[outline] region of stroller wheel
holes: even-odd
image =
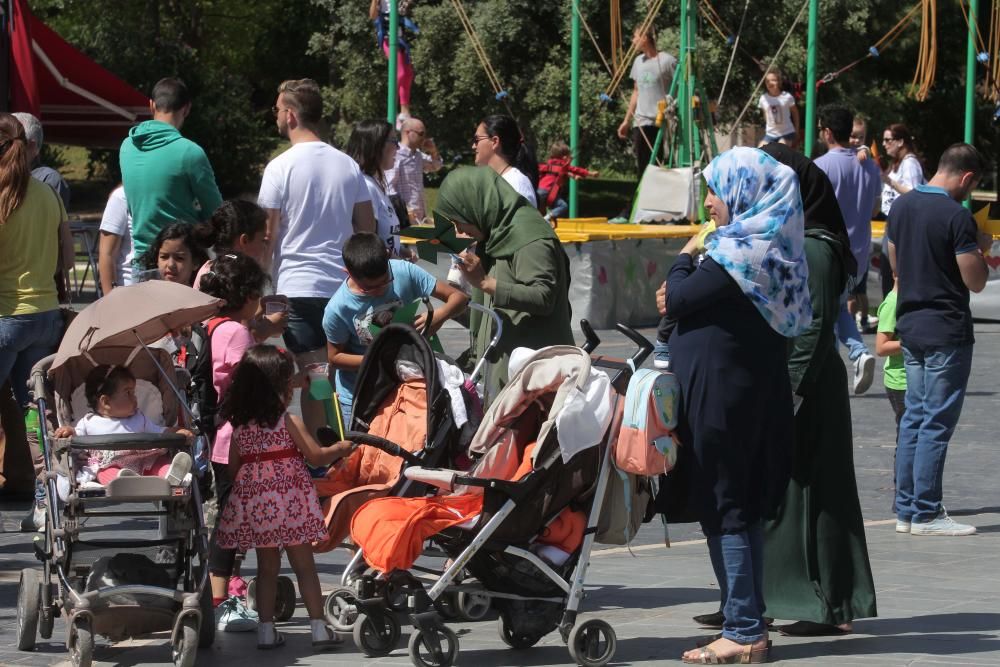
[[[516,633],[513,629],[509,619],[505,613],[501,613],[498,619],[498,633],[503,642],[513,649],[520,650],[526,649],[535,645],[541,638],[540,636]]]
[[[449,627],[442,626],[429,631],[417,629],[410,635],[408,646],[411,661],[417,667],[449,667],[455,663],[459,652],[459,641],[457,636]]]
[[[460,591],[457,595],[456,606],[459,614],[463,620],[470,621],[478,621],[483,619],[489,614],[491,607],[491,599],[488,595],[481,593]]]
[[[570,632],[568,640],[568,648],[571,656],[581,667],[602,667],[608,663],[615,654],[617,641],[614,629],[606,622],[599,619],[589,619],[574,626]]]
[[[367,657],[384,657],[396,649],[401,633],[400,623],[391,612],[382,613],[378,612],[371,615],[362,613],[358,615],[353,630],[353,638],[356,645]]]
[[[24,651],[31,651],[35,646],[40,614],[41,590],[42,581],[40,573],[36,569],[26,568],[21,571],[16,612],[17,624],[16,628],[17,636],[17,649]]]
[[[73,619],[68,638],[68,647],[70,651],[71,664],[75,667],[91,667],[93,659],[94,645],[94,639],[91,628],[91,623],[88,617],[78,617]]]
[[[327,621],[335,631],[346,633],[352,632],[354,628],[359,615],[359,608],[357,604],[357,596],[354,590],[347,588],[337,588],[327,596],[324,606],[324,610]]]
[[[294,614],[296,603],[296,595],[293,581],[288,577],[283,575],[278,577],[274,613],[275,620],[281,622],[289,620]],[[257,611],[256,591],[257,585],[256,578],[251,578],[247,585],[246,604],[249,609]]]
[[[175,667],[194,667],[197,651],[199,644],[199,625],[195,616],[188,615],[181,618],[176,628],[172,648],[173,663]]]
[[[296,594],[293,582],[288,576],[279,576],[277,582],[277,590],[275,608],[275,620],[281,622],[289,620],[294,614],[296,603]]]

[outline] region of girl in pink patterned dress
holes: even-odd
[[[249,349],[237,365],[220,410],[222,417],[234,426],[228,461],[233,487],[219,523],[217,537],[219,546],[225,549],[256,550],[258,566],[257,580],[258,648],[268,649],[283,645],[284,639],[273,625],[274,604],[283,548],[296,575],[300,591],[311,620],[312,644],[317,649],[331,648],[340,642],[324,620],[322,597],[310,543],[327,536],[319,501],[305,462],[318,466],[326,466],[354,451],[354,444],[345,441],[323,448],[308,434],[301,419],[286,412],[293,391],[294,361],[289,352],[269,345],[258,345]]]

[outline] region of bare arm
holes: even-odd
[[[987,281],[989,270],[981,251],[979,249],[957,255],[955,255],[963,282],[971,292],[979,293],[984,289]]]
[[[433,297],[445,302],[443,306],[435,309],[433,313],[433,318],[430,329],[431,334],[437,332],[447,320],[464,310],[469,300],[468,296],[446,282],[438,280],[432,293]],[[415,321],[414,325],[418,331],[422,331],[426,313],[421,313]]]
[[[327,447],[322,447],[308,432],[303,422],[297,415],[286,414],[285,419],[286,427],[293,441],[308,463],[315,466],[324,466],[348,455],[355,449],[354,444],[348,441],[342,441]]]
[[[331,366],[339,370],[351,371],[355,371],[359,369],[364,355],[354,354],[346,352],[344,346],[328,342],[327,343],[327,351],[328,361]]]
[[[266,226],[267,236],[270,242],[272,250],[268,257],[267,266],[261,267],[268,271],[273,263],[273,259],[278,250],[278,245],[276,242],[277,235],[279,230],[281,213],[279,209],[265,209],[267,216]]]
[[[877,356],[886,357],[902,353],[901,342],[896,339],[894,335],[886,332],[878,332],[876,336],[876,343],[875,347]]]
[[[372,205],[370,201],[363,201],[355,204],[353,208],[352,219],[354,232],[376,232],[376,221],[373,210]]]
[[[625,117],[618,129],[618,133],[619,138],[624,139],[627,137],[630,122],[634,114],[637,105],[638,95],[638,87],[636,83],[633,89],[625,116]]]
[[[102,292],[106,295],[115,287],[114,281],[116,274],[115,262],[121,245],[121,236],[105,231],[100,231],[98,266]]]
[[[886,255],[888,256],[893,274],[898,275],[897,267],[896,252],[895,244],[890,241],[889,240]]]
[[[372,0],[370,5],[369,12],[369,19],[373,20],[377,19],[379,15],[379,0]]]

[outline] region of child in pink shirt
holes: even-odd
[[[213,385],[220,402],[229,387],[233,373],[247,349],[256,344],[248,325],[258,311],[261,296],[268,278],[258,263],[244,254],[232,253],[219,256],[201,277],[200,290],[225,301],[218,316],[207,323],[210,334]],[[215,529],[210,540],[209,568],[217,623],[221,629],[232,631],[246,631],[256,629],[256,622],[237,598],[228,599],[228,583],[233,570],[236,552],[219,548]],[[232,486],[232,481],[228,466],[232,427],[227,421],[218,427],[212,449],[211,459],[216,488],[219,516],[224,511]]]

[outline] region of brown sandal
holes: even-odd
[[[713,643],[719,639],[723,638],[722,633],[719,633],[706,637],[696,642],[696,648],[702,648],[708,646]],[[768,650],[772,647],[773,641],[769,639],[767,643]]]
[[[719,657],[714,650],[708,647],[701,647],[697,658],[688,658],[682,657],[682,662],[689,664],[759,664],[768,662],[769,646],[755,649],[751,643],[743,646],[743,651],[739,654],[723,657]]]

